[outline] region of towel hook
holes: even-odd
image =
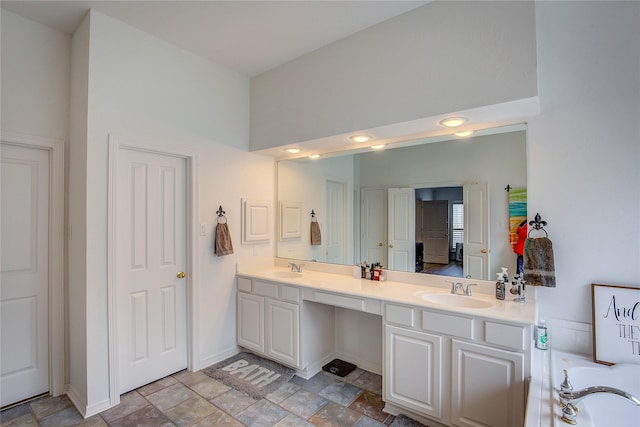
[[[547,232],[543,227],[547,225],[547,221],[542,220],[540,215],[537,212],[536,215],[533,220],[529,222],[529,225],[533,228],[529,231],[528,235],[530,235],[532,231],[536,230],[538,231],[542,231],[545,233],[546,237],[548,237],[548,233]]]
[[[226,223],[227,221],[225,214],[226,212],[223,210],[221,204],[216,212],[218,216],[217,222],[220,223]]]
[[[311,214],[310,212],[312,222],[317,222],[316,214],[314,210],[312,208]]]

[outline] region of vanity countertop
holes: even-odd
[[[388,280],[384,281],[377,281],[355,278],[351,275],[314,271],[307,269],[299,274],[292,274],[288,268],[278,266],[237,264],[237,275],[243,277],[287,284],[310,289],[389,302],[428,308],[434,310],[496,320],[525,325],[532,325],[536,323],[536,301],[530,298],[524,303],[514,302],[509,294],[504,301],[497,300],[493,294],[478,292],[473,288],[472,298],[492,303],[489,308],[470,308],[438,304],[422,299],[420,294],[440,294],[445,295],[451,293],[446,286],[445,279],[456,279],[437,276],[432,276],[438,283],[433,286]],[[458,298],[470,298],[461,294]]]

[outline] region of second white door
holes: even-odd
[[[116,283],[119,391],[123,393],[183,369],[187,368],[187,335],[186,220],[186,162],[184,158],[123,148],[119,153],[117,174],[116,253]]]

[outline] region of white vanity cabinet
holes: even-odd
[[[300,320],[299,303],[300,293],[298,288],[269,282],[238,277],[237,310],[237,342],[240,346],[293,367],[300,368],[300,349],[299,334]]]
[[[452,339],[452,421],[454,425],[463,427],[490,426],[523,426],[524,418],[525,388],[524,363],[525,358],[523,353],[498,349],[483,345]]]
[[[407,410],[418,416],[436,420],[442,424],[463,427],[474,426],[508,427],[522,425],[524,421],[525,390],[524,383],[530,372],[530,327],[496,322],[477,317],[388,303],[384,307],[385,353],[383,380],[383,397],[390,413],[396,414]]]

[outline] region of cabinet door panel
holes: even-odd
[[[237,295],[237,314],[238,318],[237,325],[237,344],[245,348],[263,353],[264,351],[264,298],[259,296],[238,292]]]
[[[385,381],[384,400],[389,402],[396,403],[423,414],[438,418],[442,416],[441,400],[442,388],[442,337],[387,325],[385,329]]]
[[[269,299],[267,300],[266,327],[267,338],[266,342],[267,348],[266,354],[270,356],[290,365],[298,367],[300,363],[299,356],[299,305]]]
[[[522,425],[524,420],[524,354],[496,349],[476,344],[453,340],[452,345],[453,364],[452,369],[452,420],[455,425],[463,427],[471,426],[475,427],[479,426],[506,427]]]

